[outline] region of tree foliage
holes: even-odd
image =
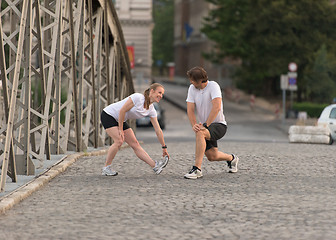
[[[308,96],[315,101],[321,103],[326,103],[330,102],[333,96],[336,96],[336,67],[335,69],[336,63],[336,59],[332,54],[328,54],[326,46],[322,45],[320,49],[316,52],[315,60],[311,68],[308,69],[305,76],[307,83],[307,88]]]
[[[289,62],[296,62],[298,66],[298,77],[299,97],[309,98],[308,94],[313,94],[316,82],[327,81],[326,86],[331,83],[335,84],[335,74],[329,74],[329,79],[320,77],[314,81],[310,79],[319,77],[317,72],[313,76],[311,69],[316,63],[322,44],[328,52],[328,60],[335,59],[336,47],[336,7],[327,0],[298,0],[294,1],[284,0],[251,0],[247,1],[241,0],[206,0],[216,6],[205,19],[204,26],[202,30],[208,37],[216,43],[216,47],[213,51],[211,61],[218,62],[225,57],[238,58],[243,62],[236,76],[239,80],[240,86],[249,91],[258,94],[275,94],[279,92],[279,79],[281,74],[287,73]],[[304,76],[310,73],[310,78]],[[332,68],[333,61],[328,68]]]
[[[162,65],[165,66],[167,62],[171,62],[175,59],[173,54],[174,52],[173,42],[174,34],[174,1],[166,0],[155,0],[153,3],[153,17],[154,21],[153,38],[153,64],[155,64],[158,60],[162,60]]]

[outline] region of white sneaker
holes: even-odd
[[[194,179],[201,178],[203,176],[202,171],[195,166],[193,166],[193,167],[190,171],[190,172],[184,175],[184,178],[189,179]]]
[[[102,171],[102,175],[109,176],[114,176],[118,175],[118,172],[114,171],[110,169],[110,164],[109,166],[103,167]]]
[[[163,160],[161,161],[156,161],[155,166],[153,169],[153,170],[156,174],[160,174],[161,173],[163,168],[166,167],[167,163],[168,165],[169,160],[168,156],[165,156]]]
[[[238,157],[234,155],[234,159],[233,160],[228,162],[229,169],[229,173],[236,173],[238,171],[238,167],[239,157]]]

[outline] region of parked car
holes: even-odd
[[[154,104],[154,107],[157,112],[157,118],[160,126],[162,130],[165,129],[165,112],[163,108],[156,102],[152,104]],[[150,119],[150,117],[142,117],[144,118],[137,119],[136,122],[136,126],[139,127],[145,127],[152,126]]]
[[[336,104],[332,104],[326,107],[325,107],[320,116],[318,119],[318,125],[321,126],[329,127],[330,131],[331,139],[331,141],[336,141]]]

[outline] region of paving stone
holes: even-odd
[[[4,239],[129,239],[313,239],[334,239],[336,235],[336,188],[335,175],[336,171],[335,146],[280,143],[221,142],[218,148],[228,153],[236,153],[240,158],[239,171],[235,174],[228,173],[226,162],[210,162],[204,158],[203,167],[204,177],[197,180],[187,180],[182,177],[191,167],[194,162],[194,144],[189,142],[169,143],[170,162],[160,175],[155,175],[150,167],[136,157],[131,148],[123,148],[117,155],[112,168],[120,173],[117,177],[101,176],[101,169],[105,160],[105,155],[80,158],[64,172],[53,179],[46,185],[13,208],[0,215],[0,232]],[[161,158],[157,144],[143,144],[144,149],[155,159]]]

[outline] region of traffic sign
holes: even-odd
[[[298,89],[297,84],[297,73],[295,72],[288,72],[288,74],[282,74],[280,80],[280,86],[282,90],[286,90],[295,91]]]
[[[282,74],[281,77],[281,89],[283,90],[287,90],[288,88],[288,75]]]
[[[297,85],[289,85],[288,88],[288,90],[293,91],[297,91],[298,88]]]
[[[292,91],[296,91],[297,89],[297,72],[288,72],[288,90]]]
[[[288,78],[288,84],[291,85],[295,85],[296,83],[296,78]]]
[[[297,70],[297,64],[293,62],[292,62],[290,63],[289,63],[288,67],[289,71],[294,72],[298,71]]]
[[[297,78],[297,72],[288,72],[288,74],[287,74],[289,78]]]

